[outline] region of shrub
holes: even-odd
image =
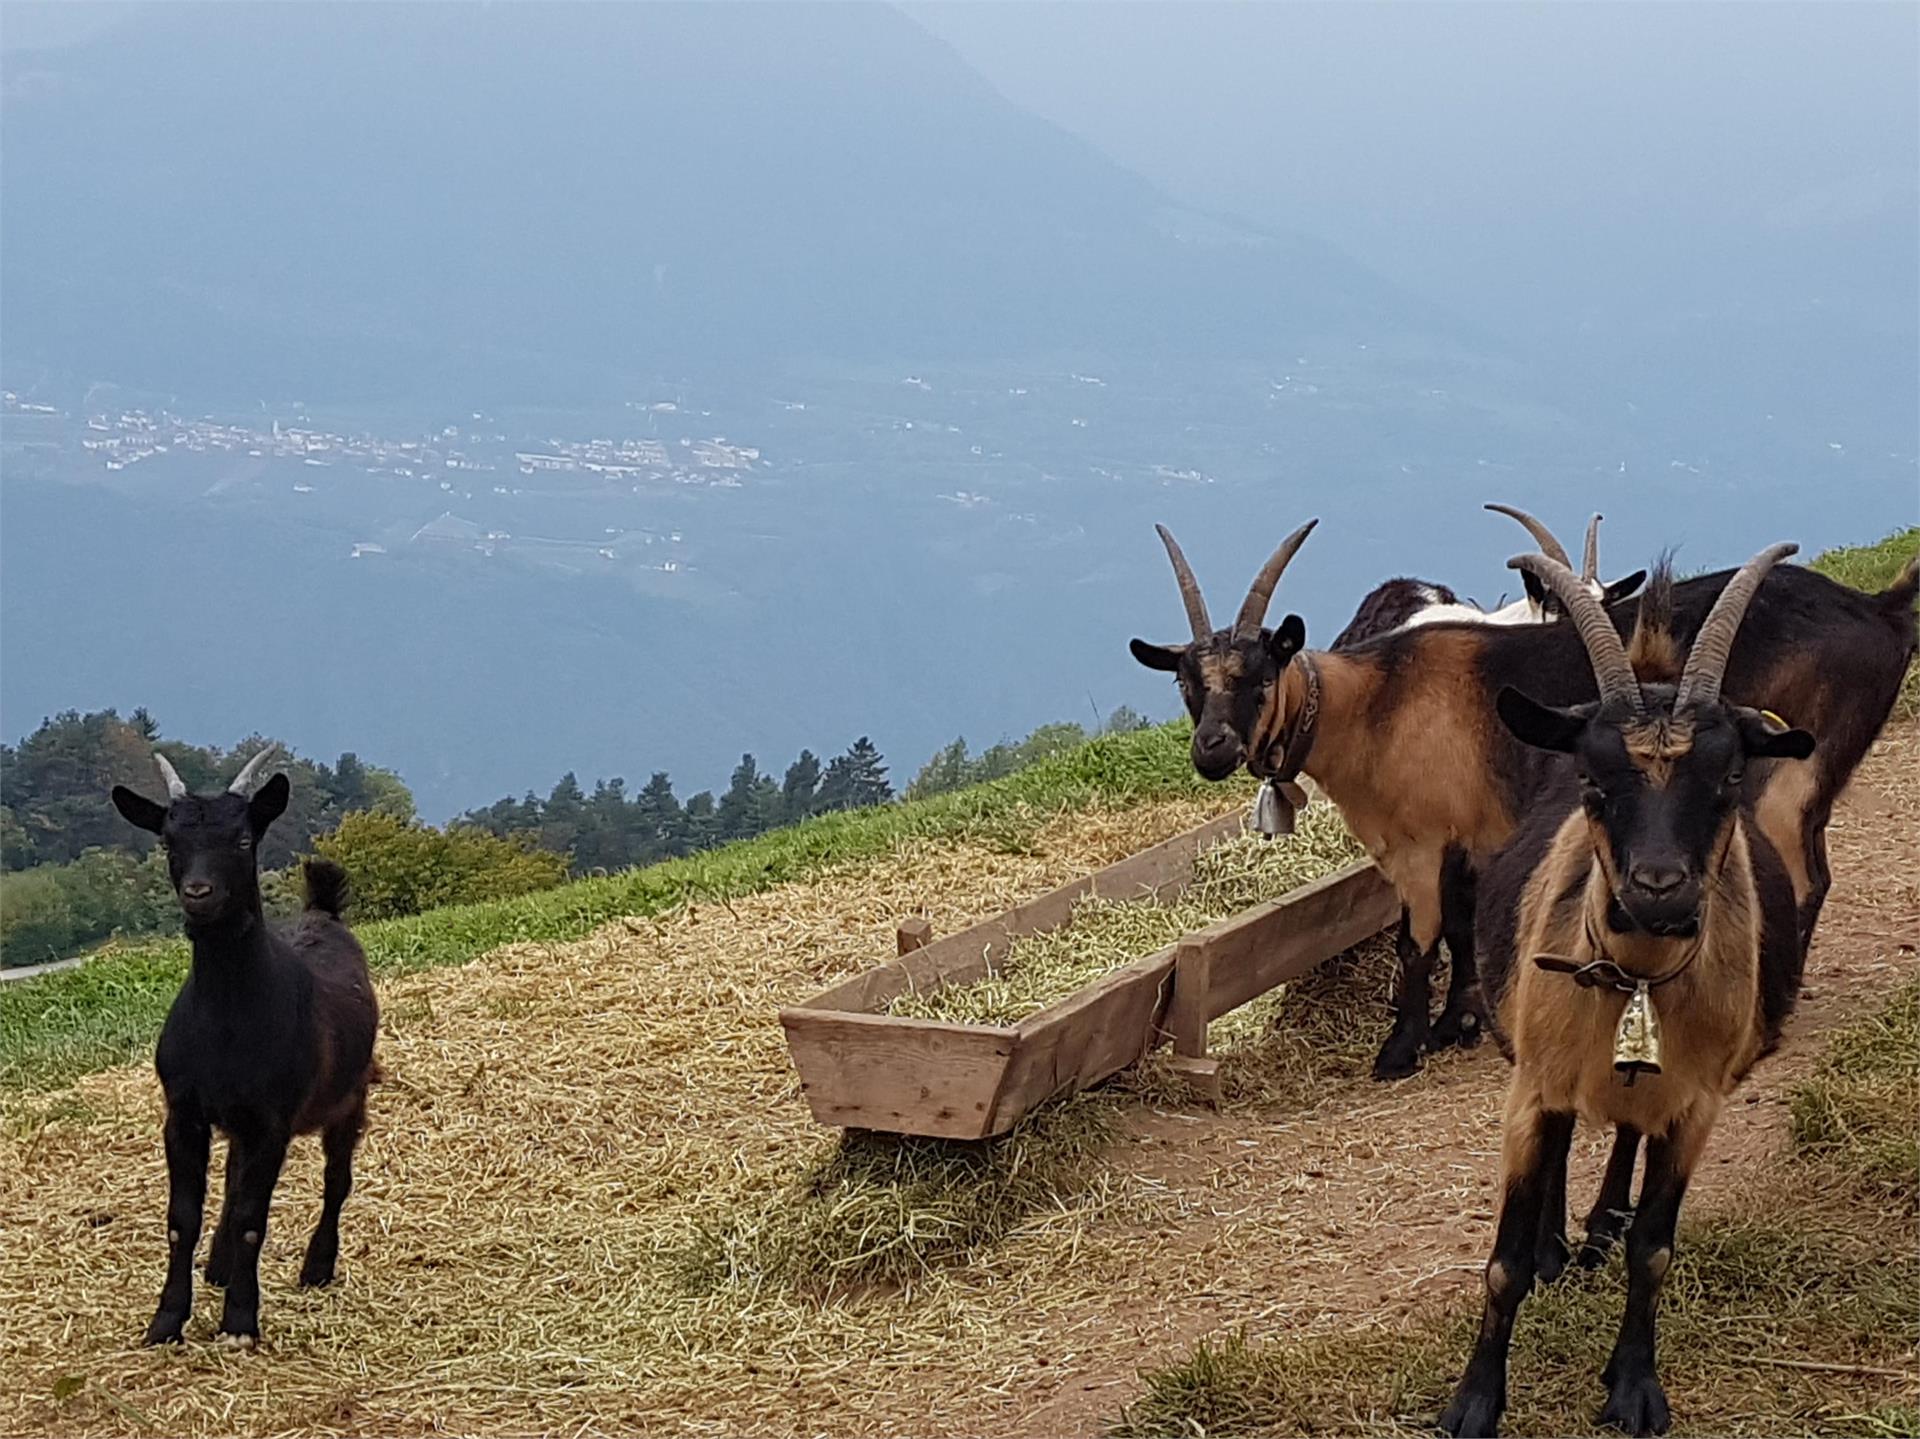
[[[568,856],[535,849],[530,838],[504,839],[475,828],[457,827],[443,831],[373,811],[347,815],[335,832],[315,840],[318,853],[344,866],[351,880],[356,918],[373,919],[411,915],[442,906],[506,899],[557,886],[567,878]]]
[[[43,870],[8,874],[0,882],[0,962],[8,966],[30,965],[65,956],[72,942],[73,926],[70,903],[58,879]]]

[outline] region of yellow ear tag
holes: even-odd
[[[1776,729],[1783,730],[1790,728],[1786,721],[1773,711],[1763,709],[1761,713],[1764,719],[1770,722]]]

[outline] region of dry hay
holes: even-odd
[[[888,1014],[976,1024],[1014,1024],[1119,967],[1157,951],[1206,926],[1286,893],[1364,856],[1333,806],[1318,802],[1304,812],[1294,835],[1271,841],[1251,832],[1223,840],[1196,857],[1191,884],[1166,901],[1088,896],[1077,902],[1068,925],[1015,939],[983,977],[969,984],[903,993],[889,1004]]]
[[[1198,823],[1221,804],[1174,803],[1053,821],[1021,852],[911,843],[882,863],[651,921],[615,922],[575,945],[514,945],[472,965],[406,978],[385,987],[382,1058],[393,1079],[377,1092],[334,1289],[303,1293],[292,1281],[320,1191],[317,1145],[299,1141],[282,1183],[263,1264],[265,1348],[249,1356],[208,1344],[219,1298],[202,1284],[184,1349],[135,1348],[162,1276],[165,1189],[156,1084],[144,1066],[106,1072],[52,1095],[7,1098],[0,1147],[0,1432],[332,1433],[617,1428],[771,1434],[928,1427],[1073,1350],[1101,1295],[1144,1282],[1144,1266],[1116,1237],[1174,1221],[1166,1191],[1096,1162],[1119,1100],[1096,1096],[1050,1110],[1003,1146],[842,1145],[812,1124],[798,1093],[774,1010],[883,957],[896,919],[916,911],[954,929]],[[818,1282],[836,1259],[858,1285]]]

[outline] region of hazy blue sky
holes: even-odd
[[[1754,241],[1830,250],[1833,239],[1898,280],[1912,274],[1916,171],[1920,171],[1920,7],[1912,4],[1453,4],[909,4],[905,7],[1015,100],[1081,134],[1185,200],[1316,233],[1437,299],[1514,318],[1603,308],[1622,285],[1714,300],[1721,286],[1746,285]]]

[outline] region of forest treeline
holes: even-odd
[[[354,884],[356,916],[375,919],[526,893],[580,877],[688,855],[831,812],[887,803],[896,797],[884,755],[864,736],[826,761],[806,749],[781,771],[763,769],[753,754],[743,755],[725,789],[677,797],[669,773],[657,770],[635,791],[617,776],[585,787],[569,772],[544,796],[532,792],[469,811],[441,828],[420,822],[402,777],[347,752],[328,765],[281,746],[277,763],[293,780],[289,809],[262,846],[263,893],[271,910],[286,914],[299,906],[296,857],[317,852],[344,864]],[[0,745],[0,964],[17,966],[63,957],[113,938],[177,932],[178,919],[162,853],[153,837],[123,822],[108,798],[116,782],[158,797],[161,785],[151,756],[160,750],[195,792],[219,791],[268,737],[253,734],[227,749],[166,738],[144,708],[124,718],[112,710],[55,715],[15,746]],[[1095,732],[1076,724],[1055,724],[975,753],[959,738],[934,755],[904,788],[905,797],[921,798],[999,777],[1087,740]],[[1100,729],[1136,729],[1147,722],[1123,706]]]

